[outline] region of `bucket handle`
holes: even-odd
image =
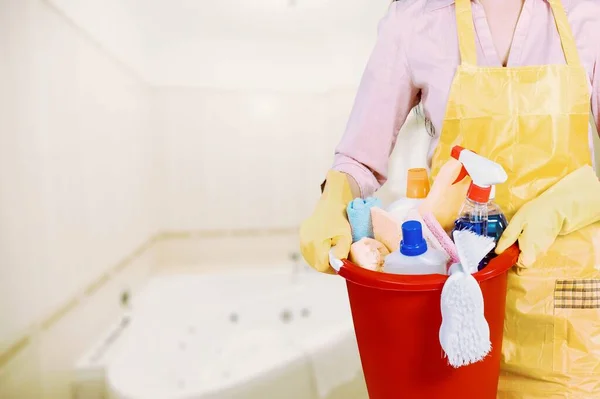
[[[331,266],[335,271],[339,273],[341,269],[344,264],[344,262],[336,257],[334,254],[335,246],[331,247],[331,248],[329,252],[329,262]]]

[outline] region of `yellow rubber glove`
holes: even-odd
[[[522,206],[512,219],[497,245],[496,252],[501,253],[518,240],[521,253],[519,260],[520,264],[526,267],[531,266],[541,254],[545,253],[554,242],[557,236],[571,233],[600,220],[600,183],[593,169],[589,166],[585,166],[568,175],[535,199]]]
[[[335,273],[329,262],[329,252],[332,246],[335,246],[335,254],[338,259],[347,259],[352,242],[351,229],[346,213],[346,207],[353,197],[348,178],[345,174],[331,170],[328,174],[324,191],[312,215],[302,223],[300,230],[300,246],[302,254],[307,263],[319,272]]]

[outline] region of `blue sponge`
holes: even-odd
[[[374,238],[373,233],[373,229],[370,209],[373,207],[377,207],[381,208],[382,206],[380,199],[373,197],[366,198],[368,199],[357,198],[350,202],[347,207],[347,214],[352,230],[352,238],[354,243],[365,237]]]

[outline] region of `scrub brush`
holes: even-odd
[[[453,265],[450,269],[450,275],[443,288],[441,298],[442,323],[439,334],[440,344],[446,355],[451,366],[457,368],[481,361],[488,355],[491,350],[490,332],[488,324],[484,316],[484,303],[482,291],[472,272],[476,271],[479,263],[494,247],[495,243],[493,238],[479,235],[468,230],[454,231],[454,238],[460,262]]]

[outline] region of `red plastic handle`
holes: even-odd
[[[464,149],[463,147],[457,145],[452,148],[451,153],[452,158],[459,160],[460,154]],[[462,166],[461,170],[456,180],[452,183],[453,185],[461,181],[467,176],[468,176],[468,172],[464,166]],[[474,151],[471,152],[475,153]]]

